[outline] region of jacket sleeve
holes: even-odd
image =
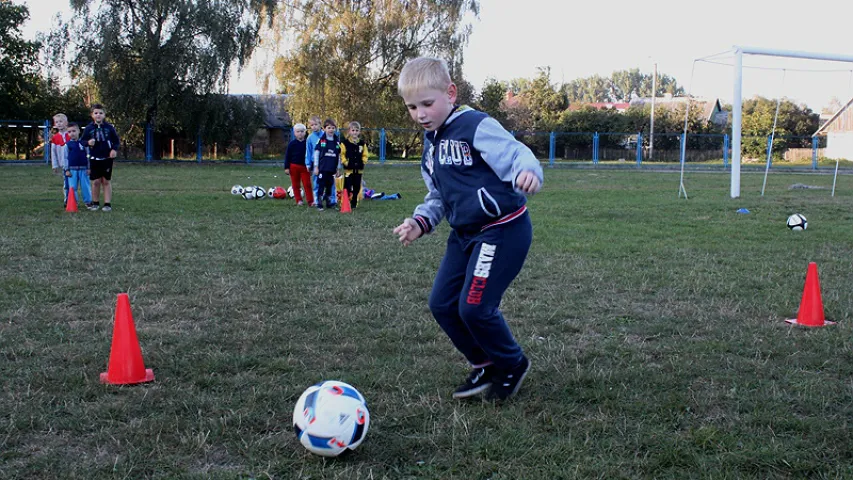
[[[418,223],[422,230],[423,234],[428,234],[433,232],[436,226],[438,226],[445,215],[445,209],[440,193],[434,184],[428,171],[425,166],[426,162],[422,160],[428,155],[428,147],[425,146],[424,152],[422,159],[421,173],[428,190],[423,202],[415,208],[413,216],[414,220]]]
[[[312,142],[313,138],[313,132],[306,140],[306,150],[305,161],[306,167],[309,171],[312,169],[314,156],[314,148],[315,144]]]
[[[291,153],[292,142],[289,142],[287,146],[285,152],[285,156],[284,169],[288,169],[290,165],[290,158],[289,154]]]
[[[56,169],[60,168],[61,164],[61,160],[58,155],[60,155],[58,145],[55,144],[52,137],[51,137],[49,145],[50,147],[50,155],[52,166],[52,168]]]
[[[348,167],[348,160],[346,156],[346,145],[342,140],[340,143],[341,152],[340,155],[340,160],[344,167]]]
[[[114,126],[111,126],[109,134],[111,143],[109,149],[119,151],[121,145],[120,138]]]
[[[516,190],[515,180],[521,171],[532,171],[538,178],[540,183],[544,182],[543,171],[541,165],[532,152],[527,146],[517,140],[508,132],[493,118],[487,117],[479,124],[474,136],[474,148],[479,151],[485,161],[502,181],[511,183]]]

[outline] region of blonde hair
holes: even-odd
[[[354,127],[360,130],[361,130],[361,126],[359,122],[355,121],[351,121],[348,125],[348,128],[352,128]]]
[[[309,118],[309,121],[314,123],[320,125],[322,121],[319,115],[314,115]]]
[[[293,128],[294,132],[299,131],[303,131],[303,132],[307,130],[305,125],[301,123],[297,123]]]
[[[411,93],[427,89],[431,89],[445,91],[452,83],[447,64],[445,60],[436,58],[426,57],[420,57],[408,61],[403,68],[400,74],[398,82],[398,95],[405,96]]]
[[[59,114],[56,114],[52,117],[54,120],[59,119],[67,121],[68,120],[66,115],[62,113],[57,113]]]

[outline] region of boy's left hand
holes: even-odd
[[[115,150],[110,150],[110,154],[109,154],[111,159],[112,159],[116,158],[117,154],[117,151]]]
[[[541,184],[536,174],[529,170],[520,172],[516,179],[516,188],[525,193],[531,194],[536,193],[540,190]]]

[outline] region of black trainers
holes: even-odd
[[[470,373],[464,384],[458,387],[454,392],[452,396],[457,399],[467,398],[479,394],[489,388],[492,384],[492,379],[494,372],[494,366],[488,365],[489,366],[478,368],[474,368]]]
[[[506,371],[496,371],[492,378],[492,386],[486,396],[486,400],[495,400],[500,401],[505,400],[516,394],[522,383],[530,368],[530,363],[527,357],[523,355],[522,361],[519,365]]]

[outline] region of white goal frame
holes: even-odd
[[[733,86],[732,139],[731,185],[730,194],[731,198],[740,198],[740,178],[742,131],[742,101],[743,55],[757,55],[792,58],[853,63],[853,56],[847,55],[784,50],[780,50],[740,46],[733,46],[734,66],[733,70],[734,78]]]

